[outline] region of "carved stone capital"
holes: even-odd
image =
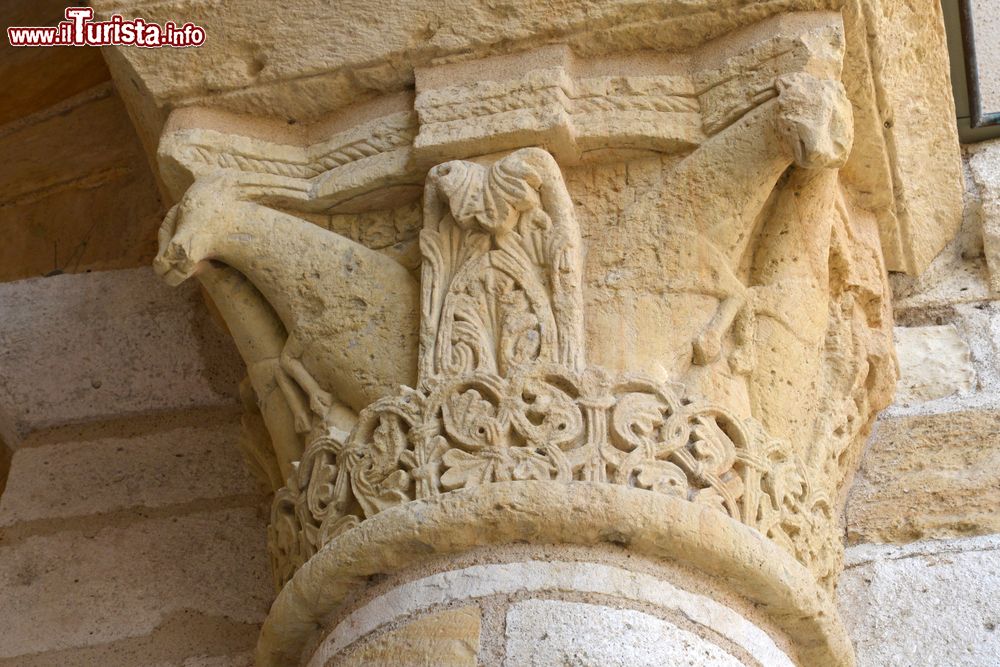
[[[488,166],[454,160],[434,168],[428,175],[420,245],[422,249],[420,362],[416,389],[405,388],[364,408],[352,433],[329,429],[308,444],[296,472],[277,496],[271,522],[272,554],[280,585],[332,538],[391,507],[452,491],[505,481],[599,482],[649,490],[710,507],[752,527],[780,544],[829,584],[839,568],[834,508],[824,470],[809,467],[791,444],[769,436],[762,424],[722,398],[693,395],[683,386],[642,374],[640,368],[617,374],[587,363],[584,353],[583,261],[579,226],[557,163],[546,151],[532,148],[517,150]],[[720,342],[730,337],[724,328],[717,333]]]
[[[899,253],[898,228],[885,225],[887,210],[863,188],[881,188],[877,168],[859,168],[858,135],[867,139],[865,95],[845,85],[845,57],[854,58],[841,13],[811,10],[768,18],[683,50],[585,57],[563,43],[521,53],[417,68],[415,94],[388,95],[301,131],[227,130],[247,123],[222,111],[176,111],[160,143],[163,178],[180,201],[164,222],[155,269],[173,284],[196,274],[214,300],[247,361],[245,449],[253,466],[275,489],[268,541],[280,596],[261,638],[260,665],[295,664],[319,639],[315,629],[345,608],[358,578],[420,570],[434,557],[488,547],[498,564],[515,542],[617,548],[673,563],[691,591],[705,577],[730,613],[743,608],[786,663],[848,665],[854,660],[829,597],[841,566],[839,519],[845,489],[874,416],[889,401],[895,377],[885,255]],[[751,665],[761,645],[728,638],[719,649]],[[310,664],[325,664],[343,640],[329,639]]]

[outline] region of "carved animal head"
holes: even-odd
[[[778,92],[779,114],[778,129],[785,137],[798,166],[809,169],[822,168],[839,168],[845,163],[853,142],[853,118],[851,104],[840,81],[828,79],[821,79],[806,73],[796,73],[780,77],[775,81]]]
[[[160,227],[158,235],[159,249],[153,264],[154,269],[170,286],[176,286],[194,274],[199,263],[208,257],[209,250],[206,235],[202,229],[204,221],[218,216],[221,212],[216,201],[220,196],[216,178],[198,179],[185,194],[180,203],[171,208]]]
[[[309,194],[309,182],[297,179],[273,175],[221,170],[198,178],[166,216],[159,231],[159,251],[153,263],[154,269],[168,284],[175,286],[195,274],[201,262],[215,257],[220,236],[231,233],[238,221],[253,222],[256,216],[248,208],[248,204],[266,206],[268,201],[305,201]]]

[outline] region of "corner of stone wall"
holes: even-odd
[[[1000,238],[1000,140],[962,147],[966,187],[963,224],[957,235],[920,277],[893,275],[896,347],[900,370],[895,402],[879,417],[849,496],[846,512],[848,551],[838,594],[842,614],[855,643],[859,667],[892,666],[927,667],[945,664],[955,667],[994,664],[1000,652],[1000,601],[986,592],[1000,589],[1000,366]]]
[[[0,284],[0,340],[5,341],[0,395],[0,541],[0,667],[60,667],[156,665],[162,667],[248,667],[260,625],[273,596],[265,543],[267,501],[239,458],[240,407],[232,394],[242,366],[229,341],[212,331],[196,290],[172,291],[160,285],[148,268],[101,273],[68,275]]]

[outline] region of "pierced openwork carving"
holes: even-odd
[[[686,399],[682,387],[632,374],[618,377],[584,363],[581,241],[570,200],[555,160],[541,149],[522,149],[487,167],[469,162],[449,162],[430,171],[425,197],[419,383],[364,408],[351,434],[332,427],[312,441],[273,506],[269,541],[278,584],[283,583],[326,542],[375,514],[402,503],[498,481],[525,480],[610,483],[645,489],[716,509],[763,532],[826,579],[834,573],[832,502],[811,479],[807,467],[752,419],[738,417],[722,406]]]

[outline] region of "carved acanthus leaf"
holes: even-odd
[[[421,248],[425,258],[422,279],[421,381],[473,372],[495,372],[504,377],[510,369],[528,363],[559,363],[578,370],[582,363],[582,286],[579,233],[559,170],[551,156],[538,149],[522,149],[488,167],[468,162],[450,162],[430,170],[425,200],[425,227],[421,235]]]

